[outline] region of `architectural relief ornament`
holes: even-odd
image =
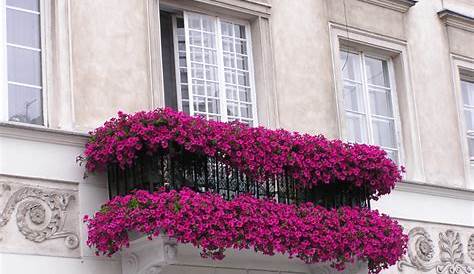
[[[470,258],[470,259],[474,261],[474,234],[472,234],[469,239],[468,244],[468,255]]]
[[[434,244],[428,232],[424,228],[416,227],[409,231],[409,239],[408,254],[398,264],[398,269],[402,272],[405,267],[411,267],[426,273],[431,270],[435,270],[437,274],[442,274],[446,273],[453,274],[468,274],[473,273],[474,264],[467,263],[464,259],[464,252],[459,233],[452,230],[447,230],[443,233],[439,233],[439,260],[432,261],[435,254]],[[469,241],[468,246],[468,253],[470,257],[472,249],[473,235]]]
[[[79,241],[78,237],[75,233],[63,230],[65,222],[67,209],[70,201],[74,199],[73,195],[66,193],[60,193],[53,191],[45,191],[38,188],[28,187],[22,187],[11,195],[0,214],[0,228],[6,225],[9,221],[16,208],[16,221],[18,229],[28,240],[39,243],[49,239],[64,238],[66,247],[70,249],[74,249],[78,247]],[[4,185],[0,189],[12,189]]]

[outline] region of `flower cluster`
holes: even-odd
[[[387,157],[385,151],[375,146],[345,143],[339,140],[329,140],[322,136],[315,136],[282,130],[273,130],[260,127],[250,127],[239,122],[227,123],[207,120],[201,117],[194,117],[166,108],[152,111],[129,114],[119,113],[117,118],[113,118],[91,133],[90,141],[86,144],[85,157],[87,170],[91,172],[105,168],[110,164],[118,164],[123,168],[132,165],[141,152],[152,154],[159,150],[167,150],[171,143],[182,146],[185,150],[203,154],[210,157],[216,157],[221,161],[244,172],[257,180],[261,180],[285,173],[295,179],[305,187],[333,183],[344,183],[351,187],[366,187],[369,197],[376,199],[381,195],[389,193],[400,179],[403,170]]]
[[[219,194],[205,193],[197,193],[188,189],[178,191],[173,190],[168,192],[163,190],[153,193],[141,191],[122,197],[116,197],[101,207],[93,218],[85,217],[89,231],[87,245],[96,247],[96,252],[111,255],[129,244],[128,233],[133,231],[146,234],[151,238],[164,234],[184,244],[189,243],[201,249],[201,256],[222,259],[226,248],[243,249],[251,249],[267,255],[279,253],[298,258],[307,263],[317,263],[330,262],[333,267],[340,270],[344,269],[346,263],[351,263],[357,260],[368,261],[369,273],[376,273],[396,263],[406,250],[407,238],[399,224],[387,216],[365,208],[344,207],[330,210],[309,203],[300,206],[280,204],[270,200],[258,199],[248,195],[237,196],[233,201],[226,201]]]

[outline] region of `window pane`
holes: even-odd
[[[193,90],[193,94],[198,95],[205,95],[204,81],[200,80],[193,80],[192,82]]]
[[[194,96],[193,101],[194,99],[194,111],[205,113],[206,113],[206,101],[205,97],[198,96]]]
[[[28,123],[37,124],[43,124],[42,105],[42,93],[41,89],[20,86],[12,84],[8,84],[8,104],[9,120],[11,121]]]
[[[219,109],[219,100],[215,99],[208,99],[208,112],[210,113],[214,113],[218,114],[220,112]]]
[[[366,126],[366,119],[365,115],[356,114],[348,112],[346,112],[346,120],[347,124],[348,140],[349,142],[360,143],[366,143],[368,142]]]
[[[391,92],[387,90],[381,89],[370,89],[369,92],[370,99],[371,113],[373,114],[385,116],[389,117],[393,117],[393,114],[391,98]]]
[[[229,36],[233,36],[233,24],[225,22],[222,22],[221,25],[221,29],[222,35]]]
[[[7,47],[8,63],[8,80],[10,81],[39,86],[41,86],[41,56],[40,52],[36,51],[9,46]]]
[[[237,67],[239,69],[243,70],[247,70],[249,69],[248,62],[248,57],[246,56],[240,55],[236,55]]]
[[[248,118],[252,118],[252,106],[249,104],[241,104],[240,111],[241,109],[241,117]]]
[[[23,46],[38,48],[39,49],[41,47],[40,42],[40,19],[39,14],[34,14],[15,10],[6,8],[7,26],[7,42]]]
[[[344,101],[345,107],[346,109],[355,111],[365,113],[365,109],[363,101],[362,87],[361,84],[357,84],[350,82],[346,81],[345,83],[344,90]]]
[[[360,66],[361,63],[359,55],[343,51],[341,51],[340,56],[341,69],[343,73],[343,78],[359,82],[361,81],[361,77]]]
[[[365,57],[365,63],[367,78],[367,80],[369,84],[381,86],[388,87],[390,86],[389,82],[389,78],[388,67],[387,63],[385,60],[381,60],[369,57]]]
[[[235,24],[234,27],[234,31],[235,37],[243,39],[246,39],[245,28],[245,26]]]
[[[217,54],[215,50],[211,50],[205,49],[204,52],[204,62],[208,64],[217,64]]]
[[[465,81],[461,81],[461,88],[463,97],[463,101],[464,105],[474,106],[474,84],[473,82]]]
[[[208,82],[206,84],[207,96],[216,97],[220,96],[219,95],[219,87],[218,83],[214,83]]]
[[[227,114],[230,116],[238,117],[239,115],[238,108],[239,110],[238,104],[234,103],[228,103],[227,106]]]
[[[251,93],[250,88],[239,87],[239,100],[243,102],[251,102]]]
[[[39,0],[7,0],[6,3],[9,6],[25,9],[33,11],[39,11]]]
[[[474,130],[474,109],[466,109],[468,108],[464,109],[464,114],[466,126],[467,131],[468,130]]]
[[[233,68],[235,68],[235,61],[234,54],[232,53],[224,53],[223,56],[224,67]]]
[[[372,119],[372,122],[374,142],[377,145],[390,148],[395,148],[397,147],[395,137],[395,129],[393,120],[383,119]]]
[[[393,150],[385,149],[386,152],[388,157],[393,161],[396,163],[399,163],[398,156],[398,152],[397,150]]]
[[[237,87],[233,85],[226,85],[226,98],[230,100],[238,100],[237,89]]]
[[[470,157],[474,157],[474,138],[472,138],[468,137],[468,143],[469,155]]]

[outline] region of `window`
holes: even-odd
[[[471,164],[474,163],[474,78],[470,79],[466,77],[461,80],[461,90],[463,101],[463,106],[464,114],[466,129],[466,133],[468,144],[469,156]]]
[[[40,2],[37,0],[6,0],[5,6],[6,32],[7,88],[7,110],[8,120],[18,122],[42,125],[44,123],[43,110],[42,58],[41,33],[40,6]]]
[[[369,55],[363,52],[354,52],[343,49],[340,53],[340,63],[342,67],[344,109],[346,132],[348,141],[358,143],[374,144],[383,148],[387,153],[391,159],[398,163],[400,156],[397,138],[395,108],[393,102],[393,86],[390,75],[390,60]]]
[[[190,12],[172,13],[162,11],[160,15],[163,71],[165,91],[165,102],[169,105],[176,104],[176,108],[192,115],[201,115],[209,119],[223,121],[238,121],[252,125],[256,125],[256,111],[250,43],[250,32],[248,24],[218,17]],[[172,54],[175,58],[171,61],[166,57]],[[172,67],[174,72],[169,71]],[[170,85],[172,81],[174,88]]]

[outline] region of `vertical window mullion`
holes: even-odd
[[[188,77],[188,89],[189,105],[189,109],[190,115],[194,115],[194,106],[193,89],[194,87],[192,81],[191,60],[189,30],[188,15],[186,11],[183,12],[184,26],[185,39],[186,55],[186,64],[187,68],[186,69]]]
[[[370,104],[368,86],[368,82],[365,65],[365,56],[363,52],[360,52],[360,59],[361,65],[360,63],[361,70],[362,76],[361,74],[362,82],[362,94],[365,108],[366,120],[366,126],[367,140],[369,144],[374,144],[373,131],[371,113],[370,108]]]
[[[174,56],[175,64],[175,70],[177,101],[177,106],[179,111],[183,111],[182,102],[182,95],[181,84],[182,86],[180,70],[179,56],[179,52],[178,47],[179,47],[177,35],[177,22],[176,14],[172,16],[173,39]],[[189,89],[188,87],[188,91],[189,93]]]
[[[227,107],[227,99],[225,81],[224,65],[223,60],[222,37],[221,22],[219,18],[216,18],[217,27],[216,32],[216,38],[217,46],[216,44],[217,52],[218,75],[219,89],[219,95],[221,111],[221,118],[223,122],[228,122]]]

